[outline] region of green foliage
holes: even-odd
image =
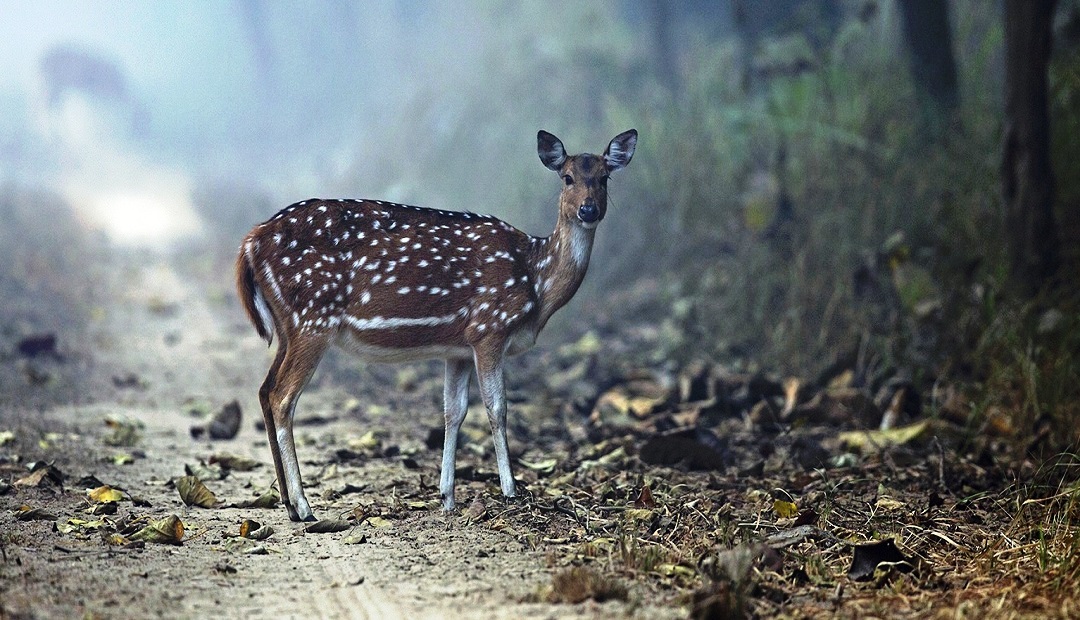
[[[1007,403],[1016,429],[1029,429],[1040,416],[1048,416],[1064,431],[1080,416],[1078,325],[1053,338],[1040,337],[1033,326],[1048,307],[1076,316],[1075,302],[1061,294],[1020,309],[1000,297],[1005,274],[999,192],[1003,28],[998,13],[985,4],[959,1],[953,14],[962,106],[946,140],[928,144],[918,135],[913,86],[899,50],[888,48],[882,23],[847,23],[809,71],[775,77],[746,94],[737,82],[736,52],[730,44],[704,44],[686,53],[685,91],[669,94],[655,90],[638,100],[620,101],[612,116],[634,118],[651,144],[650,157],[636,161],[634,188],[676,214],[680,227],[674,237],[685,248],[723,248],[719,256],[696,262],[680,285],[669,289],[671,308],[665,333],[683,333],[669,353],[677,359],[748,357],[768,368],[807,376],[856,351],[868,379],[898,372],[917,379],[928,393],[933,381],[974,381],[983,413],[989,405]],[[1079,54],[1056,61],[1051,77],[1055,162],[1072,162],[1080,155]],[[1061,171],[1059,201],[1070,214],[1080,198],[1080,177]],[[868,296],[855,290],[855,273],[867,267],[881,294]],[[779,216],[781,193],[792,202],[792,221],[768,221]],[[1073,431],[1053,436],[1066,442],[1077,438]],[[889,248],[889,238],[901,238],[900,248]]]

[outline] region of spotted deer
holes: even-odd
[[[445,359],[444,411],[445,427],[440,486],[444,511],[454,509],[455,455],[459,429],[466,414],[471,372],[475,371],[491,427],[502,494],[512,498],[516,492],[507,449],[503,359],[529,349],[552,315],[572,298],[587,272],[596,227],[606,214],[608,175],[628,165],[635,150],[638,132],[632,129],[613,138],[601,156],[586,154],[568,156],[560,139],[544,131],[538,132],[538,155],[545,166],[558,174],[562,183],[555,229],[549,237],[533,237],[492,216],[415,207],[374,200],[307,200],[287,207],[251,231],[242,242],[236,266],[237,288],[244,310],[260,336],[271,344],[275,333],[280,343],[259,395],[283,504],[294,522],[316,519],[303,491],[292,428],[296,402],[328,347],[335,343],[367,360],[391,362],[438,358]]]

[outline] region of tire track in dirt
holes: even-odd
[[[107,350],[106,363],[114,368],[131,368],[147,387],[147,393],[136,398],[158,404],[179,403],[197,393],[216,405],[234,399],[242,386],[256,385],[271,357],[261,339],[236,337],[238,310],[227,302],[212,308],[203,289],[165,260],[149,261],[112,270],[125,275],[116,282],[118,303],[108,310],[105,328],[113,345]],[[345,550],[338,540],[319,537],[316,549],[303,538],[289,544],[292,557],[286,561],[250,563],[242,571],[253,574],[246,580],[258,593],[229,592],[229,613],[254,617],[269,613],[277,617],[365,618],[401,618],[434,617],[399,604],[394,597],[353,569],[358,559],[356,550]],[[146,424],[146,436],[184,437],[190,418],[138,408],[123,413]],[[179,475],[185,462],[197,461],[196,444],[180,442],[181,450],[168,452],[175,462],[159,463],[164,477]],[[249,444],[262,442],[247,429],[240,434]],[[276,526],[281,536],[290,537],[288,521]],[[244,605],[235,600],[250,595],[254,605]],[[252,411],[253,396],[239,398],[250,403],[244,410]],[[251,454],[263,462],[266,454]]]

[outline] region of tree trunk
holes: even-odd
[[[1010,266],[1010,278],[1015,292],[1025,297],[1031,297],[1050,281],[1059,264],[1059,241],[1053,215],[1054,183],[1049,151],[1050,143],[1048,93],[1048,67],[1052,46],[1052,22],[1056,0],[1005,0],[1005,116],[1002,173],[1002,185],[1006,244]]]
[[[908,50],[909,62],[915,89],[920,123],[923,134],[934,141],[946,134],[958,107],[959,100],[956,64],[952,48],[948,3],[941,0],[901,0],[899,7],[902,15],[903,31]]]

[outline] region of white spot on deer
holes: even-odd
[[[411,288],[407,287],[402,287],[397,290],[399,295],[404,295],[409,293]]]
[[[373,284],[377,284],[382,278],[382,274],[380,272],[379,274],[375,274],[371,280],[372,285]]]
[[[427,267],[429,264],[427,260],[421,260],[418,262],[418,266],[421,267]]]
[[[509,288],[510,287],[514,286],[515,282],[516,284],[516,279],[512,277],[506,281],[504,286]]]
[[[290,265],[291,261],[290,257],[286,256],[283,256],[281,260],[282,265],[286,266]]]
[[[371,297],[370,292],[366,290],[361,294],[361,304],[366,304],[370,301]]]
[[[397,277],[392,275],[387,278],[386,277],[385,284],[387,284],[387,285],[391,284],[396,281]]]

